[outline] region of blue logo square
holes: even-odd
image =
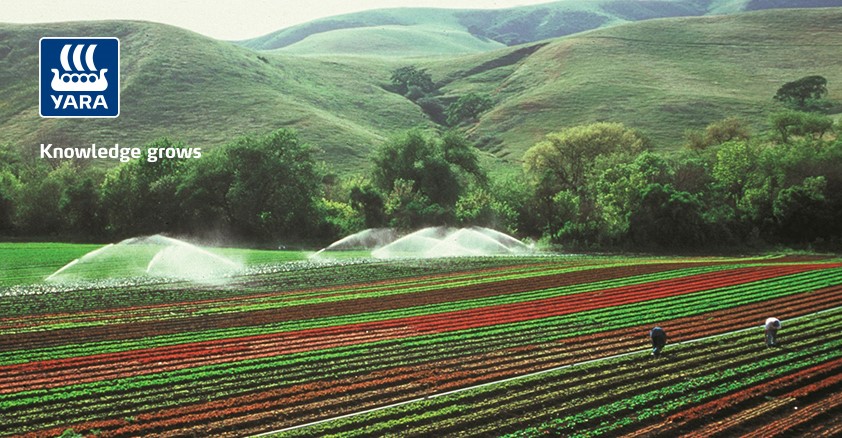
[[[45,37],[40,40],[39,57],[39,107],[41,117],[56,118],[113,118],[119,116],[119,56],[119,40],[115,38],[65,38]]]

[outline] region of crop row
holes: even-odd
[[[217,367],[219,371],[213,371],[213,367],[201,367],[185,370],[183,378],[174,379],[180,373],[169,373],[168,377],[156,376],[138,380],[139,386],[133,386],[128,379],[104,382],[101,386],[106,392],[97,389],[97,385],[77,385],[77,396],[70,395],[51,397],[61,404],[67,403],[67,415],[55,410],[56,417],[64,418],[79,412],[92,412],[84,406],[91,397],[112,404],[124,399],[120,393],[149,395],[150,398],[137,397],[123,404],[124,409],[119,415],[140,410],[146,405],[150,410],[164,408],[160,400],[173,390],[175,394],[212,395],[222,398],[260,389],[264,390],[298,384],[307,384],[317,378],[319,365],[354,356],[357,361],[343,371],[341,367],[330,378],[349,377],[360,373],[360,362],[376,362],[384,344],[392,343],[395,353],[387,358],[380,367],[394,366],[401,354],[418,347],[417,360],[422,363],[442,350],[442,343],[458,352],[450,357],[490,350],[484,343],[508,336],[510,345],[491,344],[491,349],[516,347],[530,344],[543,337],[563,338],[554,327],[567,329],[567,336],[581,335],[582,320],[578,316],[588,314],[586,320],[600,320],[629,325],[639,324],[643,317],[662,318],[671,315],[680,315],[685,307],[704,303],[727,306],[745,299],[740,293],[766,300],[777,293],[785,295],[839,281],[839,269],[803,273],[741,286],[721,289],[715,294],[703,293],[697,297],[682,296],[645,303],[599,309],[592,314],[585,312],[558,318],[546,318],[523,323],[486,327],[472,334],[470,329],[450,334],[418,337],[398,342],[387,341],[346,348],[332,349],[301,355],[284,355],[283,359],[301,358],[300,365],[310,363],[311,375],[302,375],[300,380],[283,380],[296,372],[278,367],[284,366],[275,358],[268,358],[257,361],[242,361],[230,366]],[[31,413],[21,417],[39,418],[37,414],[42,406],[46,415],[50,415],[50,397],[28,392],[33,407]],[[7,398],[9,407],[23,408],[30,403],[16,397],[18,404]],[[458,347],[474,340],[474,347],[466,350]],[[373,372],[379,368],[369,366],[361,372]],[[175,406],[186,401],[176,399]],[[153,395],[159,387],[161,396]],[[244,388],[244,380],[252,385]],[[607,325],[603,325],[597,330],[604,330]],[[61,389],[72,392],[72,387]],[[410,366],[411,361],[403,361]]]
[[[701,436],[701,428],[706,436],[717,433],[736,433],[747,425],[760,424],[767,418],[778,415],[787,410],[803,408],[805,403],[819,404],[828,401],[827,393],[836,391],[842,384],[842,358],[827,362],[744,389],[714,400],[671,415],[662,421],[641,427],[625,434],[628,438],[658,434],[674,434],[680,431],[684,431],[685,436]],[[764,432],[770,434],[761,436],[770,436],[772,431],[786,429],[784,422],[767,422],[767,426],[751,433]],[[691,429],[696,433],[686,433]]]
[[[351,345],[379,339],[397,339],[399,334],[392,331],[385,333],[374,328],[361,332],[350,331],[343,336],[321,336],[317,331],[306,337],[298,337],[285,340],[272,340],[244,345],[237,342],[209,347],[160,351],[156,349],[146,356],[134,355],[124,355],[132,362],[116,366],[121,357],[100,357],[96,363],[81,364],[77,363],[65,364],[61,367],[48,368],[41,363],[36,373],[21,369],[15,371],[9,370],[0,380],[0,393],[10,393],[26,389],[45,388],[148,373],[174,370],[200,364],[224,363],[237,360],[252,359],[285,353],[314,350],[334,346]],[[724,330],[720,325],[727,327],[734,323],[749,324],[761,319],[762,313],[751,306],[742,306],[717,314],[708,314],[707,318],[722,318],[722,324],[701,320],[697,323],[688,321],[685,328],[680,326],[671,335],[678,338],[701,334],[695,325],[705,323],[705,332],[715,332]],[[804,312],[815,309],[819,305],[842,305],[842,288],[800,296],[796,305],[790,308],[795,311]],[[615,345],[614,336],[622,333],[607,332],[599,336],[604,339],[610,338]],[[776,301],[767,301],[765,306],[780,306]],[[592,345],[598,341],[592,338],[588,340]],[[793,316],[801,313],[790,313],[783,316]],[[148,366],[155,363],[155,369]],[[281,350],[277,345],[284,345]]]
[[[589,283],[601,276],[611,279],[621,278],[627,283],[637,281],[652,281],[645,278],[639,279],[629,275],[632,268],[622,267],[618,270],[609,270],[603,267],[596,275],[588,271],[596,268],[589,266],[582,268],[563,268],[492,275],[475,279],[457,278],[445,283],[438,279],[421,283],[414,281],[401,285],[390,285],[374,287],[359,285],[359,290],[345,288],[326,294],[320,290],[315,297],[283,294],[261,295],[257,298],[260,302],[250,302],[246,299],[205,302],[195,304],[122,310],[117,309],[106,313],[98,312],[92,315],[77,314],[59,315],[51,320],[49,316],[35,324],[27,324],[18,320],[9,320],[6,329],[0,327],[0,334],[19,334],[33,331],[56,330],[153,321],[157,328],[165,321],[172,325],[191,323],[196,317],[205,317],[213,314],[270,311],[274,314],[279,310],[290,307],[327,304],[334,308],[338,307],[338,302],[369,299],[381,300],[389,297],[394,303],[406,299],[398,295],[428,292],[436,292],[445,300],[452,300],[454,290],[459,289],[461,295],[470,294],[470,290],[483,291],[486,296],[500,290],[509,291],[513,285],[526,284],[524,280],[539,287]],[[673,275],[688,275],[692,273],[724,268],[696,267],[687,269],[688,272],[674,271]],[[654,265],[645,270],[635,266],[634,270],[652,271],[656,272],[669,270],[673,265]],[[174,319],[183,320],[170,322]]]
[[[565,435],[596,435],[616,432],[624,427],[667,415],[678,410],[765,382],[829,363],[837,370],[842,356],[842,334],[836,329],[842,322],[842,310],[821,316],[805,318],[787,323],[786,349],[764,349],[757,332],[743,332],[691,344],[670,346],[668,358],[656,364],[640,355],[602,361],[457,393],[293,431],[278,436],[329,436],[337,432],[346,435],[399,433],[403,436],[440,436],[457,431],[463,436],[510,431],[512,436]]]
[[[393,320],[314,329],[270,336],[218,340],[169,348],[161,348],[153,350],[155,354],[146,359],[141,352],[118,353],[93,357],[101,362],[112,363],[124,357],[135,365],[194,357],[206,359],[209,351],[216,355],[246,351],[252,352],[261,345],[274,345],[274,354],[295,352],[295,344],[304,344],[310,349],[318,349],[320,343],[330,346],[349,342],[348,336],[362,338],[350,343],[360,343],[378,336],[391,339],[499,324],[537,319],[547,316],[557,316],[588,309],[615,306],[624,302],[639,302],[642,298],[630,298],[632,292],[645,294],[645,300],[657,297],[637,288],[620,288],[598,292],[597,297],[587,294],[567,296],[541,302],[530,302],[501,306],[494,306],[453,313],[428,315],[401,318]],[[15,379],[16,374],[34,369],[41,371],[53,368],[48,363],[40,362],[29,365],[3,367],[6,375]],[[88,359],[81,358],[76,360],[60,360],[55,363],[77,374]],[[687,292],[686,289],[670,290],[664,287],[661,293]]]
[[[190,406],[172,411],[170,417],[164,417],[159,413],[141,417],[144,423],[120,430],[128,433],[141,431],[145,428],[154,427],[187,427],[176,423],[183,418],[204,419],[200,423],[204,432],[218,434],[235,425],[237,430],[243,430],[247,417],[251,422],[261,417],[264,422],[280,421],[272,412],[276,409],[281,409],[289,417],[298,417],[300,421],[304,419],[301,408],[295,408],[287,404],[282,405],[274,404],[268,394],[262,393],[251,396],[241,402],[233,403],[229,400],[224,404],[206,406],[204,411]],[[319,398],[332,394],[312,388],[316,400],[310,409],[323,415],[332,413],[336,415],[347,412],[338,411],[334,412],[333,407],[342,406],[342,399],[347,397],[348,390],[359,392],[363,389],[348,387],[343,391],[336,391],[330,399],[319,402]],[[368,397],[361,395],[354,398],[355,403],[350,409],[360,409],[399,400],[392,397],[380,387],[369,387]],[[505,364],[498,361],[477,364],[477,373],[489,378],[502,378],[511,376],[500,372],[505,369]],[[455,360],[453,366],[446,374],[454,381],[459,380],[461,384],[470,383],[470,362],[457,364]],[[531,371],[529,367],[535,366],[535,356],[529,357],[525,356],[520,358],[510,357],[511,362],[520,362],[524,364],[517,369],[515,375]],[[576,342],[577,347],[595,348],[593,344]],[[276,397],[295,397],[290,392],[275,394]],[[396,370],[397,375],[407,374],[412,370]],[[419,378],[418,373],[405,376],[409,379]],[[607,354],[611,349],[600,351],[594,354]],[[566,357],[555,356],[554,361],[567,359]],[[439,390],[451,389],[444,385],[440,385]],[[481,377],[475,381],[487,381]],[[510,351],[511,357],[518,354]],[[224,410],[225,416],[221,415],[220,410]],[[610,341],[617,343],[616,337]],[[429,379],[422,374],[420,378]],[[258,427],[253,432],[262,430]],[[213,420],[215,424],[208,424]],[[282,424],[291,425],[286,422]]]
[[[20,316],[56,313],[71,313],[130,306],[140,306],[200,300],[209,300],[255,294],[337,286],[359,283],[398,281],[404,278],[418,278],[460,272],[471,272],[521,266],[574,266],[597,263],[612,263],[611,260],[596,260],[585,257],[486,257],[482,258],[441,259],[374,262],[356,261],[352,263],[321,264],[303,263],[268,267],[267,273],[251,272],[246,276],[234,278],[232,283],[221,287],[207,286],[200,287],[188,282],[181,282],[149,285],[133,284],[130,280],[119,286],[92,284],[81,284],[74,286],[60,286],[60,294],[50,289],[28,291],[25,295],[0,297],[0,314],[11,316]]]
[[[211,306],[223,308],[230,305],[251,306],[274,301],[283,301],[288,305],[290,300],[299,299],[393,290],[410,292],[441,285],[451,285],[455,287],[468,281],[480,283],[508,278],[527,277],[534,275],[549,275],[550,271],[563,272],[578,269],[562,265],[549,271],[545,265],[517,265],[508,267],[485,269],[468,273],[458,272],[401,279],[385,280],[347,285],[271,292],[206,299],[192,299],[188,301],[182,301],[126,307],[121,306],[121,301],[114,303],[116,307],[84,312],[49,314],[30,314],[13,317],[0,318],[0,330],[4,329],[36,326],[43,330],[49,324],[70,323],[106,319],[111,323],[120,320],[139,321],[145,318],[170,317],[174,314],[196,312]]]
[[[37,369],[42,368],[44,364],[40,363],[38,364],[34,364],[36,370]],[[370,327],[364,326],[359,328],[360,330],[364,331],[370,328],[376,328],[374,327]],[[206,346],[202,345],[201,348],[207,351],[211,351],[211,349]],[[320,335],[326,335],[330,332],[322,332],[320,333],[316,333],[317,337]],[[9,368],[6,368],[7,373],[8,372],[13,370]],[[76,364],[71,364],[71,367],[79,366]],[[731,291],[725,291],[725,294],[727,294]],[[702,300],[707,299],[704,297],[702,297]],[[401,320],[398,322],[402,322],[406,320]],[[655,306],[654,309],[658,309]],[[127,357],[132,357],[131,355]],[[650,309],[654,307],[650,307]],[[398,324],[399,326],[402,324]],[[434,332],[437,330],[433,330]],[[796,289],[797,291],[797,286]]]
[[[252,314],[247,316],[242,314],[218,315],[216,325],[233,327],[195,331],[194,319],[187,321],[163,321],[157,324],[140,324],[99,327],[95,332],[70,330],[53,333],[48,337],[41,335],[34,337],[22,336],[0,337],[0,349],[11,350],[0,354],[0,364],[6,364],[80,356],[204,341],[222,338],[236,338],[310,329],[319,327],[344,325],[464,310],[543,299],[632,285],[655,288],[659,285],[656,281],[690,275],[703,267],[685,270],[670,271],[588,283],[575,283],[570,286],[531,290],[541,285],[528,280],[522,280],[517,289],[512,291],[513,284],[496,287],[488,286],[478,287],[484,297],[470,299],[464,289],[438,294],[431,300],[427,293],[414,300],[370,300],[363,303],[354,300],[355,307],[326,306],[318,308],[308,307],[294,308],[284,312],[267,312],[265,321]],[[824,268],[825,266],[798,266],[747,268],[723,271],[722,275],[747,275],[746,270],[759,270],[771,277],[799,271]],[[117,338],[121,341],[94,341],[98,337]],[[83,345],[78,345],[76,340],[80,337],[90,340]],[[206,326],[210,316],[206,315],[199,321]],[[55,347],[37,348],[42,343],[59,346]],[[692,281],[694,277],[688,277],[687,281]],[[432,300],[434,304],[424,304]]]
[[[339,288],[321,288],[308,291],[279,292],[212,300],[197,300],[185,302],[103,310],[93,312],[50,315],[40,315],[22,318],[7,318],[3,320],[6,324],[0,327],[0,335],[7,333],[16,334],[28,331],[38,331],[100,326],[104,324],[117,324],[187,318],[216,313],[244,312],[333,302],[366,298],[380,298],[392,295],[459,288],[468,285],[481,285],[491,282],[501,282],[505,280],[536,277],[546,277],[556,274],[579,270],[583,268],[562,268],[537,272],[533,269],[524,271],[499,273],[488,275],[477,274],[476,278],[466,279],[461,275],[445,280],[438,278],[431,278],[394,283],[361,284]]]

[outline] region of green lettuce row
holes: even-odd
[[[658,415],[744,387],[766,379],[818,364],[842,356],[842,341],[832,328],[842,322],[842,310],[828,315],[829,321],[801,320],[788,325],[789,329],[813,334],[814,338],[824,333],[838,337],[832,341],[815,343],[808,348],[796,350],[783,355],[769,355],[761,361],[755,361],[757,340],[754,335],[745,332],[707,340],[691,345],[672,346],[675,355],[683,351],[712,350],[719,355],[738,353],[732,361],[713,365],[703,353],[701,359],[691,358],[689,362],[700,362],[700,366],[692,371],[695,375],[692,379],[674,384],[672,375],[653,376],[653,382],[641,381],[640,385],[666,385],[637,395],[544,423],[540,426],[526,428],[510,436],[535,436],[545,433],[573,433],[567,430],[602,417],[607,419],[597,427],[602,432],[613,430],[617,414],[636,409],[647,403],[665,408],[648,408],[638,411],[642,417],[629,420],[634,421],[653,415]],[[565,376],[574,373],[582,374],[573,380],[593,380],[600,387],[607,386],[600,376],[604,374],[637,373],[640,356],[634,355],[569,368],[426,400],[292,431],[274,436],[330,436],[336,432],[348,437],[358,434],[385,433],[399,431],[410,433],[426,429],[433,435],[449,432],[438,428],[453,427],[453,423],[464,417],[464,422],[479,423],[495,431],[501,407],[508,410],[522,412],[527,416],[541,417],[540,405],[551,411],[581,404],[571,391],[565,388],[569,383]],[[593,403],[607,396],[605,392],[595,391]],[[665,404],[663,397],[676,394],[681,396]],[[747,362],[735,367],[727,366],[737,362]],[[512,421],[522,421],[522,415]],[[734,347],[723,347],[732,343]]]
[[[18,406],[33,403],[40,408],[44,408],[42,404],[52,400],[64,400],[89,396],[91,391],[101,394],[115,388],[128,391],[151,385],[162,385],[173,391],[178,384],[191,385],[197,378],[205,381],[195,382],[202,387],[208,383],[208,379],[224,377],[245,378],[244,373],[270,369],[284,365],[275,358],[267,358],[234,363],[195,368],[169,373],[169,376],[152,375],[135,377],[133,382],[125,379],[121,382],[109,381],[80,385],[79,392],[73,393],[73,387],[42,391],[43,398],[31,392],[27,394],[21,393],[16,395],[27,395],[28,401],[20,400],[7,400],[6,407]],[[378,344],[391,341],[383,341],[362,346],[344,347],[330,351],[313,352],[282,356],[286,365],[290,365],[292,360],[298,359],[312,362],[340,360],[348,354],[376,356],[383,352]],[[504,327],[496,327],[497,330],[488,330],[484,333],[477,333],[472,336],[464,331],[454,333],[449,336],[432,336],[427,339],[414,338],[400,343],[402,349],[410,348],[414,345],[430,345],[435,348],[437,344],[451,342],[462,343],[473,337],[494,337],[496,332],[503,334],[509,331],[518,331],[523,329],[521,322]],[[612,320],[619,325],[635,325],[641,323],[640,314],[648,314],[647,306],[621,306],[637,308],[637,315],[631,314],[628,321],[622,319],[618,320],[616,312],[611,312],[601,309],[606,319]],[[552,327],[563,325],[559,318],[548,318],[547,320],[536,320]],[[569,318],[569,324],[580,325],[576,323],[576,315],[568,315],[560,318]],[[569,334],[573,336],[599,330],[584,330]],[[734,295],[732,291],[723,291],[723,298]],[[301,382],[282,381],[279,386]],[[523,338],[513,345],[524,345]],[[355,370],[351,369],[347,373],[354,374]],[[250,367],[242,366],[252,362]],[[394,364],[384,364],[385,368]],[[709,302],[722,302],[718,299]],[[269,379],[277,379],[277,375]]]
[[[630,277],[543,290],[504,295],[383,311],[285,322],[258,326],[240,327],[181,333],[170,335],[151,336],[140,339],[95,342],[37,349],[15,350],[0,353],[0,365],[7,365],[11,364],[141,349],[219,339],[260,335],[385,320],[462,310],[534,300],[610,288],[642,284],[655,281],[676,278],[714,271],[716,267],[696,268]]]
[[[281,356],[285,358],[310,355],[327,356],[333,359],[340,358],[362,347],[378,348],[385,343],[395,342],[405,347],[418,343],[422,345],[445,342],[449,339],[467,340],[477,337],[492,337],[508,332],[522,332],[533,325],[550,329],[571,326],[582,326],[582,321],[587,323],[584,327],[569,335],[574,336],[594,333],[627,326],[623,323],[634,325],[641,324],[641,313],[656,317],[671,319],[733,306],[728,302],[748,294],[754,302],[773,297],[782,296],[808,289],[816,289],[830,282],[822,272],[807,272],[797,277],[819,277],[810,283],[795,282],[793,278],[764,280],[760,282],[685,295],[659,299],[654,302],[644,302],[621,306],[603,308],[561,316],[459,331],[395,340],[380,341],[358,345],[347,346]],[[234,364],[243,365],[253,363],[273,362],[274,357],[235,362]],[[534,339],[540,342],[552,342],[560,339],[557,335],[546,338]],[[200,367],[171,372],[191,374],[205,367]],[[837,281],[842,281],[842,270],[835,270]],[[212,368],[229,367],[231,363],[207,366]],[[708,307],[703,309],[698,306],[708,303]],[[332,355],[339,351],[339,356]]]
[[[58,322],[44,323],[31,327],[0,330],[0,335],[5,335],[29,332],[91,327],[147,321],[157,321],[190,318],[202,315],[281,309],[287,307],[326,303],[365,298],[375,298],[443,289],[448,289],[522,278],[532,278],[537,276],[554,275],[618,265],[587,267],[563,267],[532,273],[519,272],[495,278],[488,277],[472,278],[466,275],[444,284],[427,284],[437,280],[412,281],[407,284],[401,283],[395,284],[389,289],[365,292],[369,289],[383,289],[383,286],[369,286],[356,289],[341,289],[330,292],[330,297],[307,298],[312,295],[321,295],[326,292],[309,292],[300,294],[244,299],[250,303],[235,305],[220,305],[229,303],[215,303],[207,305],[188,304],[157,309],[151,315],[149,309],[140,309],[111,313],[107,319],[82,321],[61,322],[62,319],[72,319],[80,317],[95,317],[103,315],[90,313],[58,317]],[[116,313],[124,313],[124,317],[117,319],[113,318]],[[133,314],[142,314],[142,316],[133,316]]]
[[[543,275],[542,272],[547,272],[547,266],[537,266],[521,267],[517,266],[487,273],[477,272],[448,276],[444,278],[428,279],[409,278],[404,281],[399,281],[389,284],[388,288],[407,288],[415,286],[421,286],[434,281],[463,281],[473,278],[477,278],[481,281],[487,280],[488,276],[504,274],[510,276],[518,275],[529,276],[530,272],[537,271],[534,275]],[[285,301],[293,299],[305,298],[326,293],[325,291],[306,291],[298,293],[289,293],[282,295],[274,295],[259,297],[253,297],[243,296],[241,301],[252,303],[269,303],[277,301]],[[358,286],[350,285],[346,287],[338,288],[328,292],[332,294],[354,293],[383,288],[383,285]],[[161,312],[169,313],[197,309],[203,304],[183,303],[182,304],[165,307]],[[575,271],[586,267],[567,266],[563,267],[552,268],[555,272],[567,270]],[[72,318],[83,316],[98,316],[102,313],[77,313],[70,316]],[[52,318],[46,316],[45,320],[55,319],[59,320],[67,318],[67,314]],[[131,313],[131,311],[123,311],[118,309],[118,313]],[[145,312],[149,309],[139,309],[135,312]],[[603,267],[594,264],[593,269]],[[191,291],[185,291],[184,295],[189,295]],[[191,297],[186,297],[181,301],[187,301]],[[151,315],[147,318],[155,318],[157,315]],[[142,318],[138,318],[134,321],[145,320]],[[446,284],[440,287],[448,287]]]

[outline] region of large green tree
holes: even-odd
[[[789,142],[792,136],[797,136],[802,137],[807,136],[811,136],[816,139],[820,139],[833,128],[833,120],[829,117],[815,113],[788,110],[774,113],[770,117],[770,122],[772,126],[779,135],[783,142]]]
[[[390,78],[393,86],[396,92],[402,95],[407,95],[411,88],[417,88],[422,94],[431,92],[435,90],[435,86],[429,73],[424,69],[420,69],[413,65],[408,65],[393,70]]]
[[[182,221],[183,211],[176,192],[186,165],[187,159],[160,159],[151,163],[147,158],[149,152],[145,152],[140,158],[121,164],[108,172],[100,188],[101,208],[107,230],[112,234],[119,236],[156,233],[160,232],[187,231]],[[147,150],[153,148],[182,148],[183,144],[166,139],[162,139],[149,144]]]
[[[412,130],[393,138],[377,149],[373,159],[373,183],[383,193],[388,194],[386,201],[387,212],[391,212],[393,217],[397,216],[402,209],[410,208],[436,215],[429,218],[430,222],[453,222],[455,205],[460,196],[472,182],[483,183],[487,177],[479,166],[476,149],[461,134],[454,132],[447,133],[440,138],[417,130]],[[401,217],[419,217],[416,215],[402,215]],[[402,220],[403,224],[414,221]]]
[[[196,162],[194,168],[190,169],[179,188],[180,195],[193,213],[194,227],[200,227],[203,223],[212,225],[222,217],[226,225],[235,233],[251,238],[275,238],[283,236],[303,236],[312,231],[318,222],[316,206],[321,190],[321,182],[310,147],[300,142],[294,132],[282,129],[263,136],[241,138],[217,150]]]
[[[524,155],[524,169],[534,182],[552,194],[562,190],[582,191],[585,187],[585,177],[598,156],[614,153],[626,153],[635,155],[649,148],[649,140],[636,130],[628,128],[620,123],[601,122],[588,125],[578,126],[547,134],[544,140],[531,147]]]
[[[625,127],[623,124],[601,122],[588,125],[577,126],[549,134],[543,140],[532,147],[524,154],[524,171],[535,189],[535,201],[545,232],[554,235],[565,226],[566,219],[569,215],[569,207],[563,212],[559,209],[559,205],[571,206],[570,200],[575,199],[580,222],[584,224],[595,220],[592,216],[595,212],[594,193],[588,189],[587,177],[593,170],[598,157],[616,154],[624,155],[629,159],[649,148],[649,142],[639,131]],[[558,194],[562,192],[568,193],[561,198],[566,202],[559,203]],[[596,225],[592,223],[587,226],[589,235]]]
[[[785,83],[777,91],[773,99],[802,109],[806,107],[808,100],[819,100],[827,94],[827,80],[823,76],[813,75],[801,78],[795,81]]]

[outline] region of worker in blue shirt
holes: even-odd
[[[652,342],[653,349],[651,354],[655,357],[660,357],[662,351],[667,341],[667,335],[665,331],[660,327],[657,326],[650,330],[649,335]]]

